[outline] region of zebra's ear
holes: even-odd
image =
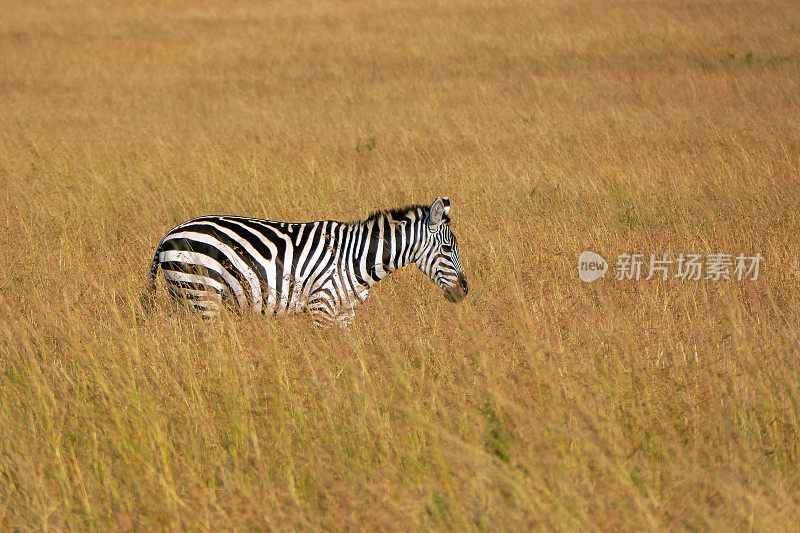
[[[449,198],[445,197],[435,199],[430,209],[429,225],[433,228],[438,227],[446,217],[448,217],[450,206]]]

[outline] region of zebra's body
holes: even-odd
[[[370,288],[393,271],[413,261],[444,289],[449,299],[457,302],[467,294],[466,278],[458,256],[456,241],[449,228],[449,201],[445,198],[436,200],[432,206],[413,206],[374,214],[365,220],[351,223],[328,221],[289,223],[234,216],[207,216],[194,219],[172,229],[160,242],[151,266],[147,297],[152,299],[158,267],[163,271],[169,292],[177,299],[201,310],[204,315],[216,315],[223,304],[260,313],[281,315],[309,311],[317,323],[334,321],[346,326],[352,318],[354,308],[366,299]]]

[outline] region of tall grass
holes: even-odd
[[[432,4],[399,2],[235,3],[4,2],[0,32],[0,527],[10,529],[217,528],[434,529],[793,529],[800,519],[800,389],[800,182],[800,12],[794,3],[463,2]],[[379,208],[440,197],[451,197],[453,223],[470,283],[470,297],[455,307],[413,266],[378,284],[350,330],[314,330],[309,319],[225,316],[211,325],[173,308],[162,293],[155,313],[142,319],[137,299],[155,246],[166,230],[194,215],[228,213],[286,220],[353,219]],[[613,260],[619,253],[760,253],[766,258],[756,281],[578,281],[577,257],[586,248]]]

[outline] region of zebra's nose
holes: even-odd
[[[457,283],[451,285],[447,285],[444,290],[446,299],[452,302],[459,302],[468,294],[468,289],[466,277],[462,271],[457,277]]]
[[[465,275],[463,272],[459,273],[458,278],[459,285],[465,297],[468,293],[468,285],[467,280]]]

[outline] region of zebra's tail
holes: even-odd
[[[161,242],[156,250],[154,257],[151,263],[149,273],[145,285],[144,290],[140,298],[140,302],[145,313],[149,313],[152,309],[154,304],[156,291],[156,278],[159,266],[160,265],[159,256],[162,250]]]

